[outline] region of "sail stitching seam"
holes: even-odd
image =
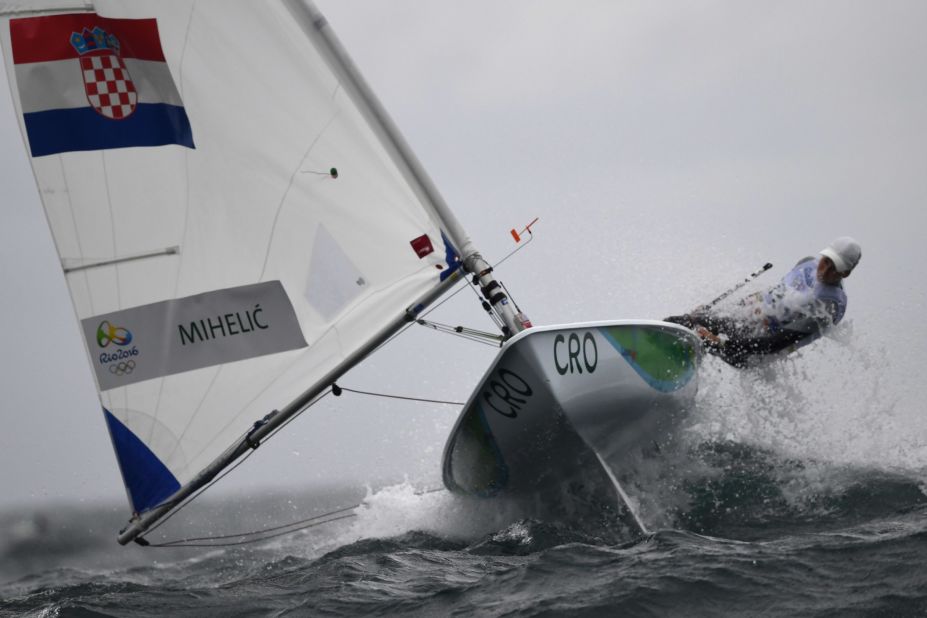
[[[263,281],[266,270],[270,252],[277,227],[278,220],[284,204],[302,164],[309,155],[330,125],[332,124],[339,114],[335,112],[306,150],[291,175],[289,183],[283,193],[275,215],[271,233],[268,241],[261,273],[256,281]],[[219,376],[224,369],[225,365],[221,365],[197,407],[191,412],[191,422],[203,406]],[[279,376],[263,389],[250,401],[239,409],[229,422],[225,425],[216,437],[232,424],[257,398],[275,383]],[[214,442],[215,438],[203,447],[193,458],[199,457]]]
[[[187,422],[177,439],[175,444],[169,455],[164,459],[168,462],[180,446],[181,441],[196,418],[198,412],[202,406],[208,394],[211,390],[220,373],[221,367],[215,373],[206,390],[205,390],[200,402],[188,418]],[[201,451],[191,458],[194,459],[203,453]]]
[[[100,151],[101,157],[101,164],[103,175],[103,183],[105,190],[110,222],[110,228],[112,240],[112,248],[114,257],[118,256],[119,252],[117,244],[117,239],[115,219],[113,209],[106,161],[105,150]],[[122,309],[119,263],[113,264],[116,282],[116,309]],[[123,400],[123,405],[126,410],[130,409],[129,400],[129,388],[122,388]],[[126,414],[126,426],[129,427],[129,418]],[[153,432],[153,425],[149,432]]]
[[[56,155],[60,166],[63,182],[68,203],[68,210],[70,214],[80,259],[83,260],[85,256],[81,241],[79,228],[77,222],[73,205],[66,171],[64,166],[62,154]],[[90,304],[90,315],[97,313],[94,308],[88,273],[84,270],[85,285],[87,289],[88,301]]]
[[[262,269],[257,281],[262,281],[265,275],[270,253],[274,240],[280,214],[292,187],[303,163],[310,154],[321,138],[339,115],[339,112],[335,112],[312,141],[297,164],[292,172],[287,186],[282,195],[277,207],[269,238],[267,244]]]
[[[147,530],[145,536],[156,530],[184,508],[190,504],[204,492],[245,462],[252,454],[256,452],[256,449],[250,449],[240,460],[201,488],[175,508],[156,524]],[[320,401],[331,392],[331,388],[323,393],[301,410],[296,413],[271,432],[271,433],[263,439],[266,443],[290,423]],[[168,503],[163,503],[152,508],[158,508]],[[247,433],[239,439],[243,439],[248,435]]]
[[[263,280],[280,213],[286,200],[288,194],[302,165],[323,135],[339,115],[335,113],[326,123],[318,135],[314,138],[291,175],[290,181],[279,202],[272,227],[272,231],[268,242],[263,266],[258,281]],[[238,411],[214,438],[207,443],[200,452],[195,455],[194,459],[211,446],[215,439],[237,420],[241,413],[248,409],[258,398],[275,384],[282,377],[281,373],[256,394],[253,398],[241,407]],[[224,368],[224,364],[220,368],[206,392],[203,399],[192,414],[195,415],[203,405],[219,374]],[[337,94],[338,87],[335,91]]]
[[[180,238],[182,247],[186,247],[186,238],[189,227],[190,197],[189,168],[189,152],[184,149],[185,192],[184,221]],[[196,0],[191,5],[183,46],[180,57],[178,71],[179,93],[182,100],[184,88],[183,70],[192,22]],[[165,381],[167,377],[161,377],[154,412],[154,422],[158,420]],[[175,275],[173,297],[177,298],[179,287],[181,270],[183,262],[183,255],[178,260]],[[152,423],[152,433],[154,427],[154,423]]]

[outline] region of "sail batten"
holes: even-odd
[[[180,247],[177,245],[171,247],[124,256],[105,259],[71,258],[61,258],[63,273],[68,274],[84,270],[106,266],[115,265],[136,260],[156,257],[176,255],[180,252]]]
[[[22,133],[80,326],[131,504],[140,517],[120,540],[126,542],[189,495],[319,396],[335,379],[402,328],[410,317],[456,282],[466,235],[313,6],[304,3],[210,0],[155,3],[101,0],[94,3],[44,1],[25,15],[19,2],[0,2],[0,41]]]

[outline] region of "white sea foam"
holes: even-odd
[[[691,437],[700,440],[728,440],[772,449],[785,456],[920,473],[927,468],[927,418],[916,401],[913,366],[885,344],[847,328],[840,337],[828,338],[765,367],[741,372],[731,369],[716,359],[708,358],[703,366],[697,410],[688,429]]]
[[[367,495],[355,511],[356,517],[342,540],[348,542],[364,538],[382,538],[396,536],[412,531],[419,531],[456,540],[473,540],[499,530],[518,518],[518,513],[513,507],[501,501],[476,499],[457,496],[445,491],[425,493],[407,481],[400,484],[387,487],[374,491],[369,489]]]

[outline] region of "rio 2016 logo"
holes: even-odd
[[[99,361],[102,366],[107,367],[110,372],[117,376],[124,376],[132,373],[136,365],[134,358],[141,354],[136,346],[128,347],[133,340],[133,335],[128,329],[116,326],[104,320],[99,324],[96,334],[96,339],[100,348],[108,348],[111,344],[119,348],[110,352],[100,352]]]
[[[97,342],[100,348],[105,348],[112,344],[119,346],[127,346],[132,340],[132,333],[128,330],[124,328],[115,326],[106,321],[102,321],[98,327],[96,337]]]

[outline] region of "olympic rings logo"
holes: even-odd
[[[121,376],[125,375],[130,374],[134,371],[136,364],[134,360],[127,360],[129,361],[120,362],[109,366],[109,371],[117,376]]]
[[[102,321],[98,327],[96,337],[99,347],[103,348],[107,347],[111,343],[120,346],[127,346],[132,340],[132,335],[130,331],[124,328],[115,326],[106,321]]]

